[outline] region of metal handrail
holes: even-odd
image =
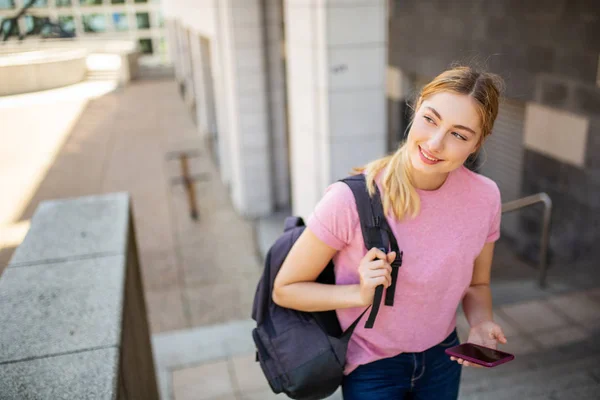
[[[552,208],[552,202],[550,198],[547,194],[542,192],[502,204],[502,213],[511,212],[540,202],[544,204],[543,221],[541,236],[539,262],[538,283],[541,288],[546,288],[546,277],[548,265],[548,261],[549,233]]]

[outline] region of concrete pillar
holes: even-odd
[[[307,217],[323,194],[324,188],[330,183],[349,174],[351,168],[383,156],[386,150],[386,123],[385,76],[387,53],[387,0],[285,0],[286,42],[291,165],[292,199],[293,213]]]
[[[173,20],[169,20],[167,23],[167,35],[169,42],[169,46],[171,50],[172,61],[175,75],[175,78],[178,83],[183,81],[183,77],[181,48],[178,31],[179,30],[180,22]]]
[[[267,93],[270,119],[269,124],[271,136],[271,155],[273,175],[272,179],[275,207],[279,209],[287,209],[290,204],[290,183],[286,107],[286,89],[283,44],[283,0],[264,0],[265,23],[264,28],[266,40]]]
[[[205,85],[205,76],[204,71],[206,68],[206,55],[203,55],[201,43],[201,36],[194,31],[190,31],[189,36],[189,42],[191,55],[192,75],[193,75],[195,100],[195,113],[196,125],[200,134],[203,136],[207,134],[207,103]]]
[[[259,216],[269,214],[273,209],[272,180],[268,111],[268,104],[265,61],[264,14],[261,0],[223,0],[218,3],[218,39],[221,63],[219,91],[223,98],[219,113],[219,155],[222,169],[228,178],[233,204],[238,212],[247,216]]]

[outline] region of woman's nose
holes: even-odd
[[[444,133],[442,130],[438,130],[429,138],[428,142],[428,146],[430,151],[441,151],[443,148]]]

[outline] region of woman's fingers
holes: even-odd
[[[503,344],[507,344],[507,340],[505,336],[500,327],[497,328],[497,329],[493,331],[493,335],[496,340]]]
[[[397,252],[393,251],[387,254],[387,260],[390,264],[395,260],[396,256],[396,253]]]
[[[371,262],[370,262],[366,265],[368,265],[368,269],[375,270],[373,269],[378,269],[384,267],[386,264],[384,260],[376,260]]]
[[[455,361],[463,366],[467,367],[471,367],[482,368],[480,365],[469,362],[462,359],[451,356],[450,359],[453,361]]]
[[[387,289],[391,283],[391,276],[386,271],[382,269],[383,270],[377,270],[370,272],[368,278],[375,281],[376,279],[376,285],[380,284],[384,284],[384,285]]]
[[[385,288],[389,287],[389,283],[388,279],[384,276],[377,276],[379,277],[374,277],[370,278],[370,282],[372,285],[372,287],[376,287],[380,285],[384,285]]]
[[[369,250],[365,256],[366,259],[371,260],[378,259],[382,260],[386,260],[387,259],[387,255],[381,250],[377,248],[373,247],[373,248]]]

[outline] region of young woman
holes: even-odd
[[[364,322],[358,324],[349,344],[343,386],[344,399],[454,399],[458,397],[461,365],[468,366],[469,362],[448,357],[443,350],[459,343],[455,328],[456,311],[460,301],[470,325],[469,342],[495,348],[497,342],[507,343],[501,328],[493,320],[490,286],[490,272],[495,241],[499,238],[501,203],[498,187],[493,181],[462,166],[468,157],[479,150],[491,130],[498,112],[500,78],[492,74],[479,72],[468,67],[456,67],[442,73],[422,89],[417,99],[407,141],[392,155],[372,162],[356,171],[365,174],[370,193],[378,185],[388,222],[404,255],[398,274],[393,307],[382,305],[373,329],[364,329]],[[272,299],[280,306],[305,311],[336,310],[342,328],[346,329],[373,300],[375,288],[382,283],[386,289],[391,284],[391,264],[397,255],[393,252],[387,254],[377,249],[365,249],[353,194],[346,184],[339,182],[330,186],[310,217],[305,231],[295,244],[276,278]],[[335,286],[318,284],[314,281],[333,257],[337,281]]]

